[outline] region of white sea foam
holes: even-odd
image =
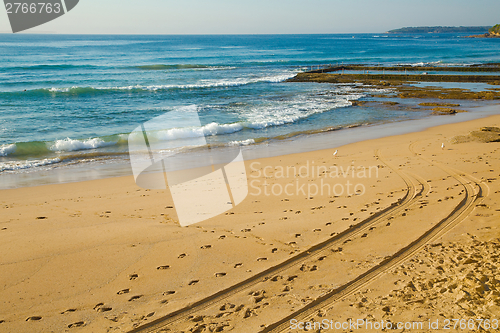
[[[7,145],[1,145],[0,148],[0,156],[6,156],[15,152],[16,150],[16,145],[14,144],[9,144]]]
[[[50,150],[59,152],[92,149],[114,145],[117,143],[115,142],[106,142],[100,138],[96,138],[85,140],[76,140],[69,138],[65,138],[67,139],[59,140],[55,141],[49,148]]]
[[[150,135],[148,132],[148,138],[151,140],[164,141],[168,141],[182,139],[195,138],[209,136],[221,135],[234,133],[243,130],[243,125],[239,123],[225,124],[219,124],[214,122],[201,127],[187,128],[175,128],[153,132]]]
[[[78,87],[76,86],[74,86],[70,88],[57,88],[53,87],[47,90],[50,92],[68,92],[72,89],[77,89]]]
[[[281,103],[276,103],[269,105],[258,106],[253,108],[251,113],[245,112],[244,116],[246,119],[245,126],[254,129],[261,129],[273,126],[278,126],[293,123],[311,116],[314,114],[322,113],[333,109],[350,106],[350,100],[357,100],[364,95],[353,93],[347,94],[345,93],[353,89],[349,87],[343,87],[331,92],[331,95],[305,96],[299,96],[289,101]],[[340,96],[335,94],[341,93]]]
[[[228,143],[228,146],[245,146],[250,145],[255,143],[255,140],[253,139],[249,139],[245,140],[237,141],[232,141]]]
[[[32,168],[37,167],[45,166],[53,164],[58,163],[61,161],[59,158],[51,158],[53,159],[33,160],[17,161],[1,162],[0,165],[0,172],[9,171],[23,170]]]
[[[80,90],[83,92],[88,92],[93,90],[102,91],[106,90],[129,91],[137,90],[142,91],[149,91],[153,92],[162,90],[175,89],[193,89],[206,88],[229,87],[233,87],[262,82],[279,83],[295,76],[295,72],[290,72],[285,74],[273,75],[261,77],[249,78],[237,78],[213,80],[201,80],[195,83],[180,85],[136,85],[107,87],[84,87],[72,86],[71,88],[65,87],[54,87],[47,89],[42,89],[54,93],[63,93],[76,92]]]

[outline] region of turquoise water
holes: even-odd
[[[500,61],[500,41],[496,39],[466,39],[454,34],[430,35],[279,35],[215,36],[84,36],[62,35],[19,35],[1,34],[0,39],[0,174],[29,173],[80,164],[96,164],[127,159],[127,138],[129,133],[142,123],[170,111],[196,112],[200,115],[201,127],[183,127],[173,123],[163,129],[159,138],[164,141],[185,137],[208,136],[211,145],[252,145],[294,135],[426,117],[428,112],[352,108],[350,101],[365,98],[367,93],[390,93],[390,90],[379,90],[366,86],[283,82],[298,73],[317,65],[342,63],[438,65],[465,65]]]

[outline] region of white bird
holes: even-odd
[[[333,154],[333,156],[336,156],[338,154],[338,150],[336,150]]]
[[[442,142],[441,148],[444,149],[445,148],[445,144],[443,143]]]

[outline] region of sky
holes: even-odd
[[[342,0],[172,0],[81,0],[71,12],[57,19],[26,31],[30,33],[103,34],[297,34],[320,33],[380,33],[393,29],[410,26],[486,26],[500,23],[500,1],[495,0]],[[0,32],[11,32],[5,8],[0,8]]]

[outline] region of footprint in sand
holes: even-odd
[[[256,260],[260,262],[261,261],[266,261],[267,259],[268,258],[260,257],[262,258],[259,258]]]
[[[203,321],[205,317],[203,316],[191,316],[187,318],[189,319],[193,322],[199,322]]]
[[[329,222],[324,225],[326,226],[331,226],[332,224],[333,223]]]
[[[200,280],[193,280],[189,282],[188,285],[192,286],[193,285],[197,284],[199,281]]]
[[[134,301],[139,299],[144,296],[142,295],[137,295],[132,297],[127,301]]]
[[[163,293],[164,296],[171,295],[177,293],[174,291],[167,291]]]
[[[242,229],[244,230],[240,230],[243,232],[249,232],[253,229]]]
[[[314,229],[313,232],[321,232],[322,230],[318,228],[319,229]]]
[[[98,303],[93,309],[98,312],[107,312],[113,310],[111,309],[113,308],[109,307],[104,306],[104,303]]]
[[[68,325],[68,328],[74,328],[81,327],[85,325],[85,322],[81,321],[80,322],[76,322]]]
[[[168,265],[163,265],[165,266],[161,266],[157,267],[157,270],[166,270],[170,268],[170,266]]]
[[[272,251],[272,253],[275,253],[279,250],[277,248],[273,248]]]
[[[76,312],[76,309],[69,309],[63,312],[61,312],[61,314],[72,313],[72,312]]]
[[[265,298],[264,294],[267,292],[264,290],[259,291],[251,292],[248,294],[252,296],[255,303],[258,303],[264,299]]]
[[[42,319],[42,317],[40,316],[31,316],[33,317],[29,317],[25,320],[28,321],[38,321]]]
[[[118,295],[126,294],[130,292],[130,289],[124,289],[117,292]]]
[[[238,263],[236,264],[235,264],[234,268],[239,268],[243,266],[243,264],[242,263]]]
[[[202,248],[200,249],[208,249],[212,247],[211,245],[205,245],[200,247]]]
[[[221,235],[219,238],[220,240],[221,238],[221,240],[226,238],[226,236],[225,235]]]
[[[307,271],[315,271],[319,268],[315,265],[313,266],[309,266],[305,264],[303,264],[300,269],[300,270],[304,272]]]
[[[222,305],[219,310],[222,311],[224,311],[232,309],[236,307],[236,305],[229,303]]]
[[[320,261],[322,261],[326,259],[328,257],[325,256],[323,256],[317,259]]]
[[[48,218],[49,217],[40,216],[35,218],[38,220],[43,220]]]
[[[227,275],[227,273],[222,272],[220,273],[215,273],[215,277],[223,277]]]
[[[302,236],[300,235],[302,234],[298,233],[296,235],[295,233],[295,238],[298,238]]]
[[[180,259],[187,257],[186,256],[186,254],[184,253],[182,254],[181,254],[177,257]]]

